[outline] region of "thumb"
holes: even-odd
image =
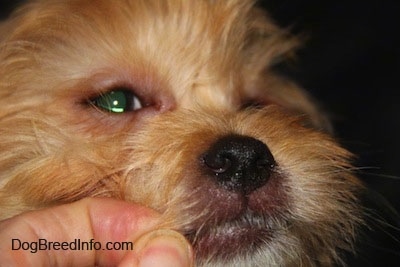
[[[74,203],[57,206],[38,211],[28,212],[4,221],[0,223],[0,258],[3,266],[115,266],[120,263],[126,266],[137,266],[153,255],[155,260],[157,256],[167,258],[176,255],[181,256],[187,260],[180,261],[186,264],[191,262],[192,256],[191,250],[185,239],[176,232],[167,231],[165,240],[161,231],[155,231],[157,238],[147,239],[154,241],[144,242],[146,236],[155,236],[147,233],[154,231],[158,222],[159,214],[152,210],[138,205],[111,199],[99,199],[89,198]],[[178,236],[175,240],[172,236]]]
[[[167,267],[186,267],[193,266],[193,255],[191,247],[183,236],[175,231],[163,229],[150,232],[141,237],[135,242],[136,246],[136,253],[127,253],[125,257],[118,267],[156,267],[160,266]]]

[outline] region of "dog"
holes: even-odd
[[[0,26],[0,221],[27,211],[75,201],[87,197],[111,197],[141,204],[162,213],[162,228],[174,229],[184,234],[193,246],[198,266],[329,266],[345,264],[344,253],[352,253],[359,229],[364,223],[361,194],[365,189],[363,184],[352,172],[352,154],[340,146],[333,138],[329,121],[314,100],[296,84],[274,72],[274,65],[290,56],[299,43],[297,38],[275,25],[265,12],[252,0],[95,0],[36,0],[25,4]]]

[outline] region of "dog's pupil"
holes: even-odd
[[[134,94],[128,90],[122,89],[110,91],[99,96],[92,101],[95,106],[105,110],[109,112],[116,113],[122,113],[135,110],[140,108],[140,102],[136,98]]]

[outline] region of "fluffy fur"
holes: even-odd
[[[164,0],[37,0],[25,5],[0,27],[0,220],[26,211],[77,200],[89,196],[105,196],[136,202],[160,211],[164,217],[162,226],[181,231],[194,245],[198,266],[330,266],[341,261],[340,252],[351,250],[355,233],[361,221],[357,193],[363,186],[351,173],[350,154],[336,144],[328,134],[330,125],[307,95],[293,83],[274,74],[270,67],[297,46],[297,41],[275,25],[249,0]],[[248,194],[228,190],[220,186],[202,171],[201,157],[219,138],[233,134],[253,137],[267,145],[277,163],[267,184]],[[130,88],[141,99],[144,108],[122,114],[112,114],[95,107],[90,100],[118,87]]]

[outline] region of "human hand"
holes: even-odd
[[[119,266],[123,267],[132,266],[167,266],[182,267],[192,266],[193,254],[190,246],[183,236],[173,230],[159,230],[155,229],[160,215],[152,210],[138,205],[117,200],[101,198],[88,198],[69,204],[57,206],[38,211],[28,212],[0,222],[0,258],[1,266]],[[42,242],[41,250],[39,246],[39,238]],[[77,245],[82,246],[77,250]]]

